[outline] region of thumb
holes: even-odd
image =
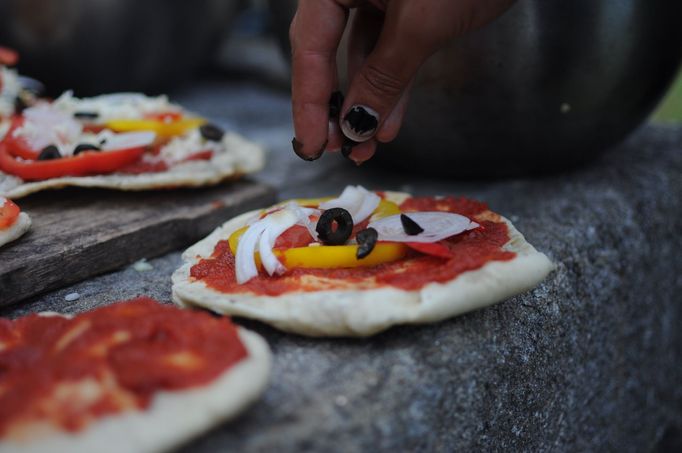
[[[415,35],[405,28],[406,24],[394,23],[388,9],[383,28],[376,45],[353,77],[342,110],[340,126],[345,136],[356,142],[363,142],[369,140],[380,130],[383,123],[391,114],[410,84],[415,74],[424,61],[435,51],[435,43],[421,39],[409,39]]]

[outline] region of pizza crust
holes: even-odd
[[[114,174],[94,176],[64,177],[34,182],[26,182],[17,177],[0,172],[0,196],[15,199],[43,190],[60,188],[70,186],[103,188],[130,191],[184,187],[196,187],[216,184],[228,179],[236,179],[242,175],[260,170],[264,165],[265,160],[263,148],[234,133],[226,133],[223,140],[228,151],[214,155],[212,159],[191,161],[175,165],[166,171],[157,173],[129,174]]]
[[[285,331],[311,336],[370,336],[398,324],[418,324],[435,322],[490,305],[531,289],[540,283],[554,267],[551,261],[527,242],[509,220],[499,217],[508,225],[510,238],[504,248],[517,254],[513,260],[490,262],[476,270],[466,272],[445,283],[430,283],[418,290],[409,291],[387,286],[374,289],[360,290],[349,284],[349,289],[284,293],[279,296],[267,296],[248,294],[225,294],[206,286],[203,282],[190,280],[190,268],[203,257],[210,257],[218,241],[225,239],[259,211],[253,211],[232,219],[183,253],[184,265],[173,274],[173,301],[180,306],[200,306],[220,313],[256,319],[265,322]],[[389,197],[404,195],[390,193]]]
[[[15,240],[21,236],[29,230],[31,225],[31,220],[27,213],[21,212],[18,217],[16,221],[13,225],[6,229],[0,230],[0,247],[6,244]]]
[[[82,431],[73,434],[60,432],[28,443],[0,442],[0,453],[21,452],[81,453],[159,452],[174,448],[217,425],[236,416],[261,395],[267,385],[271,364],[271,355],[266,342],[256,334],[239,327],[239,336],[249,353],[248,357],[233,366],[207,386],[181,391],[158,393],[147,410],[125,412],[106,417],[91,424]]]

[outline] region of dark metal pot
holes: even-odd
[[[53,94],[73,87],[80,95],[122,90],[141,90],[151,92],[161,92],[188,78],[214,51],[224,33],[240,2],[235,0],[1,0],[0,5],[0,43],[17,49],[21,53],[20,72],[42,80]]]
[[[587,161],[597,153],[620,141],[649,115],[673,79],[682,57],[682,2],[667,0],[519,0],[507,13],[485,28],[458,39],[432,57],[419,73],[401,134],[393,143],[384,146],[376,158],[380,163],[450,175],[496,175],[558,170]],[[295,1],[272,0],[280,10],[287,3],[290,10],[288,18],[276,17],[289,21],[295,8]]]

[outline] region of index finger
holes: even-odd
[[[295,152],[303,159],[314,160],[321,156],[326,146],[328,137],[329,103],[331,93],[336,89],[337,79],[336,54],[348,17],[348,9],[352,1],[334,0],[300,0],[290,30],[290,37],[292,48],[292,105],[295,136],[293,143]]]

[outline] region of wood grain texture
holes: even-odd
[[[12,304],[42,292],[64,286],[132,263],[142,258],[154,257],[187,246],[205,236],[216,227],[233,216],[242,212],[271,204],[275,201],[275,191],[263,184],[243,180],[225,185],[203,189],[144,192],[121,192],[105,190],[67,189],[40,193],[20,201],[20,207],[32,217],[33,225],[30,231],[20,239],[0,249],[0,306]]]

